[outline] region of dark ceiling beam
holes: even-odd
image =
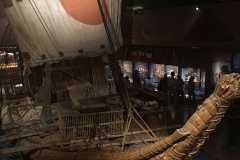
[[[236,0],[123,0],[122,5],[122,10],[126,10],[126,7],[134,6],[143,5],[145,9],[165,8],[168,7],[186,6],[191,5],[198,5],[214,3],[222,3],[228,1],[238,1]]]

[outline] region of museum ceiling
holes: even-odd
[[[122,10],[127,10],[126,7],[142,5],[144,8],[145,9],[152,9],[159,8],[172,7],[181,6],[194,5],[198,5],[212,3],[222,3],[232,1],[238,1],[236,0],[123,0],[122,5]]]

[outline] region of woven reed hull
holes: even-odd
[[[63,152],[55,150],[46,149],[41,151],[39,156],[36,152],[30,157],[34,159],[38,156],[38,159],[76,159],[109,160],[120,160],[125,160],[129,159],[140,160],[149,159],[172,160],[177,160],[190,159],[200,148],[204,141],[215,128],[220,121],[229,104],[235,99],[240,97],[240,76],[237,74],[232,74],[228,75],[225,75],[220,78],[216,86],[214,93],[199,106],[199,108],[185,124],[182,129],[176,130],[173,134],[162,140],[158,142],[154,143],[149,146],[139,149],[131,151],[113,153],[107,152]],[[26,140],[21,141],[21,145],[26,145]],[[44,140],[39,139],[38,141],[48,141],[47,138]],[[49,136],[50,140],[51,141],[51,136]]]
[[[119,160],[136,159],[148,159],[152,157],[152,155],[158,155],[159,152],[163,152],[163,151],[171,146],[176,142],[180,140],[184,137],[188,135],[189,133],[183,130],[178,129],[170,136],[158,142],[144,148],[136,150],[123,152],[93,152],[89,151],[85,152],[68,152],[60,151],[58,147],[58,149],[52,147],[52,149],[42,149],[39,145],[39,150],[35,150],[35,152],[31,151],[28,151],[23,153],[28,156],[30,152],[31,152],[31,157],[30,155],[29,159],[49,160],[53,160],[57,159],[59,160],[74,159],[79,160],[80,158],[86,160],[90,160],[88,159],[95,160],[112,160],[117,159],[115,160],[121,159]],[[61,139],[60,136],[59,132],[57,132],[53,134],[44,138],[41,138],[37,136],[33,137],[32,138],[37,142],[41,141],[43,144],[46,143],[52,142],[54,144]],[[28,141],[29,140],[24,139],[20,141],[20,146],[27,146],[33,144]]]

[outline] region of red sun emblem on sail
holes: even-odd
[[[97,0],[59,0],[61,4],[68,14],[76,20],[89,25],[98,25],[102,23],[103,23],[102,18],[100,12],[99,6],[98,5]],[[106,4],[107,4],[108,0],[105,0]]]

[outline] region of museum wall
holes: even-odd
[[[240,40],[240,18],[236,15],[240,15],[240,1],[235,1],[233,2],[220,3],[216,4],[200,5],[198,11],[196,10],[196,6],[185,6],[168,8],[164,8],[148,10],[144,10],[142,14],[135,14],[131,11],[122,11],[122,20],[121,22],[123,39],[125,44],[142,45],[152,45],[171,46],[200,47],[223,48],[239,48]]]
[[[231,61],[232,57],[232,53],[237,51],[233,50],[229,50],[231,49],[225,50],[227,49],[223,50],[225,49],[218,50],[220,49],[217,49],[213,50],[213,60],[212,58],[213,63],[216,62]]]

